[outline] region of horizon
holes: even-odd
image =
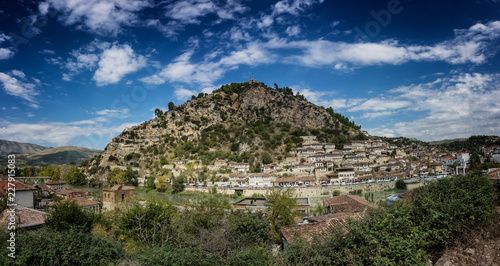
[[[500,55],[500,2],[491,0],[472,1],[419,2],[404,0],[342,2],[317,0],[247,1],[220,1],[197,0],[162,2],[145,0],[127,1],[79,1],[48,0],[37,3],[12,1],[0,3],[0,139],[52,147],[75,146],[103,150],[109,142],[126,128],[153,119],[156,107],[166,112],[168,101],[179,105],[200,92],[210,93],[224,84],[247,81],[253,78],[271,87],[276,83],[281,87],[290,87],[318,106],[331,107],[360,126],[372,136],[414,138],[426,142],[468,138],[475,135],[497,135],[500,130]]]

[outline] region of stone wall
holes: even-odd
[[[347,194],[351,191],[360,190],[363,192],[372,192],[381,191],[394,188],[395,186],[395,182],[385,182],[383,183],[361,184],[357,185],[345,186],[335,186],[319,187],[321,186],[302,188],[294,188],[295,193],[295,197],[318,197],[331,195],[335,190],[339,190],[343,194]],[[268,189],[258,189],[226,188],[222,188],[218,187],[217,190],[218,193],[227,194],[231,195],[235,193],[235,190],[243,190],[243,196],[248,197],[252,196],[253,194],[257,194],[266,195]],[[187,187],[186,190],[189,191],[196,191],[210,193],[212,189],[211,187],[200,188],[196,187]]]

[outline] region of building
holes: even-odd
[[[28,208],[34,208],[34,193],[36,190],[36,188],[22,181],[18,180],[13,182],[9,182],[4,180],[0,182],[0,195],[7,198],[12,191],[13,190],[9,191],[9,188],[12,188],[11,184],[14,184],[15,192],[15,203],[20,206]]]
[[[247,209],[253,211],[262,211],[266,209],[267,199],[265,198],[245,198],[232,204],[234,209],[243,209],[243,210]],[[309,215],[310,209],[310,199],[307,197],[301,197],[295,198],[296,204],[296,210],[303,215]]]
[[[273,182],[276,178],[276,176],[274,175],[263,173],[250,173],[252,174],[248,174],[248,184],[249,186],[258,187],[271,187]]]
[[[21,229],[22,230],[32,230],[37,229],[44,226],[47,213],[42,211],[28,208],[16,207],[15,216],[14,214],[15,220],[15,225],[17,230]],[[8,224],[10,219],[9,207],[2,212],[0,219],[0,227],[5,230],[9,229],[8,228]]]
[[[352,195],[344,195],[325,199],[323,201],[330,213],[364,213],[370,209],[378,206],[369,202],[365,199],[361,197]]]
[[[69,187],[68,187],[64,190],[59,190],[55,192],[57,195],[61,196],[66,199],[81,197],[84,197],[89,194],[88,193],[92,192],[90,190],[80,189]]]
[[[48,205],[51,207],[61,203],[71,201],[75,202],[76,205],[82,208],[82,210],[93,212],[99,212],[100,208],[99,206],[99,202],[82,197],[78,197],[74,198],[69,198],[65,199],[60,202],[54,202]]]
[[[112,187],[103,189],[103,209],[108,210],[112,210],[118,204],[124,203],[128,200],[134,200],[136,197],[136,192],[135,187],[131,186],[115,185]]]
[[[47,181],[46,184],[51,190],[64,190],[66,187],[66,183],[64,181],[60,180],[49,180],[51,181]]]
[[[241,163],[235,162],[231,162],[230,161],[229,166],[238,172],[248,172],[250,170],[249,165],[248,163]]]
[[[323,241],[335,235],[338,229],[345,229],[350,219],[363,219],[359,214],[340,213],[338,214],[332,214],[313,217],[306,217],[301,224],[285,226],[280,229],[282,240],[282,249],[285,250],[290,242],[292,243],[300,239],[310,242],[315,240],[318,241]]]

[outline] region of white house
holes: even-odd
[[[246,163],[230,162],[229,165],[230,167],[239,172],[247,172],[251,169],[249,169],[249,165],[250,164]]]
[[[22,181],[18,180],[12,182],[6,181],[8,180],[0,181],[0,194],[8,199],[9,193],[10,193],[9,188],[12,188],[12,185],[14,185],[15,191],[15,197],[14,195],[15,203],[18,205],[29,208],[34,208],[34,197],[33,195],[36,188]]]
[[[258,187],[263,187],[268,186],[266,187],[271,187],[273,183],[277,176],[273,175],[264,173],[251,173],[247,175],[248,179],[248,184],[249,186]]]

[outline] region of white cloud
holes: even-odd
[[[0,135],[5,139],[21,142],[36,143],[40,143],[57,146],[74,145],[85,147],[101,149],[109,142],[109,139],[114,137],[128,127],[134,126],[140,123],[125,123],[117,125],[113,125],[101,122],[100,119],[91,119],[89,120],[66,122],[53,122],[41,121],[38,123],[24,123],[0,122]]]
[[[2,82],[4,91],[9,95],[21,98],[27,101],[29,106],[35,108],[39,108],[38,101],[34,98],[40,94],[36,89],[36,85],[28,82],[24,79],[26,75],[21,71],[13,70],[10,75],[0,72],[0,82]],[[16,76],[21,79],[13,77]]]
[[[285,31],[288,35],[289,36],[291,37],[299,35],[301,32],[300,26],[296,25],[295,26],[291,26],[287,27],[287,29]]]
[[[350,112],[361,111],[373,111],[377,112],[382,111],[399,109],[407,107],[413,104],[409,101],[403,100],[399,100],[380,98],[371,98],[373,99],[369,99],[358,105],[349,109],[348,111]]]
[[[500,133],[500,88],[499,84],[500,75],[495,75],[475,73],[464,73],[448,78],[442,78],[433,82],[400,87],[390,91],[394,98],[381,105],[387,105],[395,99],[411,102],[411,105],[404,107],[399,110],[387,110],[389,116],[397,111],[414,112],[421,114],[417,119],[406,121],[367,130],[372,134],[377,134],[381,132],[388,132],[392,135],[415,137],[422,140],[437,140],[449,138],[467,137],[471,135],[491,135]],[[362,117],[371,118],[369,113],[365,113]]]
[[[193,90],[189,90],[182,87],[179,87],[175,89],[174,93],[177,99],[181,101],[184,100],[188,99],[193,95],[197,96],[195,95],[199,94],[197,92]]]
[[[137,71],[146,65],[146,58],[141,55],[136,55],[132,48],[126,44],[120,46],[116,45],[104,51],[101,56],[100,60],[98,63],[99,68],[96,71],[93,78],[97,83],[98,86],[102,86],[119,82],[125,75]]]
[[[0,48],[0,60],[4,60],[12,58],[14,55],[14,51],[10,48]],[[3,33],[0,33],[0,44],[11,39],[12,38],[8,36]]]
[[[218,19],[209,23],[215,24],[225,20],[234,20],[240,18],[240,15],[249,10],[249,8],[241,4],[240,1],[234,0],[218,1],[202,0],[186,0],[184,1],[173,1],[165,6],[165,19],[149,19],[146,21],[146,25],[157,29],[167,36],[171,37],[175,37],[179,31],[183,30],[187,24],[201,24],[201,19],[211,15],[216,15]]]
[[[4,60],[12,58],[14,56],[14,52],[11,50],[7,48],[0,48],[0,60]]]
[[[135,13],[151,6],[151,2],[147,0],[74,0],[70,1],[64,0],[48,0],[39,4],[39,9],[42,15],[47,14],[49,6],[57,10],[60,15],[59,18],[67,25],[77,25],[77,27],[102,35],[115,35],[121,32],[121,27],[132,25],[138,21],[138,17]]]
[[[128,115],[129,109],[114,110],[108,109],[105,109],[97,111],[94,113],[101,116],[112,117],[118,117],[123,118],[128,117]]]
[[[17,70],[13,70],[11,71],[12,75],[13,75],[22,79],[24,79],[26,77],[24,73],[24,72]]]
[[[273,13],[276,14],[280,14],[287,13],[293,15],[297,15],[304,10],[312,5],[316,4],[321,3],[324,1],[322,0],[283,0],[276,3],[273,8]]]
[[[39,52],[42,54],[51,55],[55,55],[55,51],[49,49],[45,49]]]
[[[298,49],[302,52],[293,54],[285,59],[287,63],[298,64],[311,67],[321,67],[327,65],[334,65],[336,69],[345,69],[345,64],[355,67],[388,64],[396,65],[412,61],[443,61],[452,64],[460,64],[467,63],[480,64],[484,62],[495,54],[495,49],[491,49],[494,42],[500,38],[500,20],[484,24],[478,23],[467,29],[455,30],[455,38],[432,45],[409,45],[401,44],[395,40],[387,40],[379,42],[351,43],[330,41],[321,39],[313,40],[290,41],[282,39],[271,39],[265,46],[269,48],[286,50]]]
[[[183,24],[196,24],[201,23],[199,19],[208,15],[209,14],[216,14],[221,19],[235,19],[235,14],[241,14],[247,11],[249,9],[236,1],[221,1],[199,0],[187,0],[183,1],[176,1],[168,5],[165,15],[170,18],[178,21]]]
[[[162,84],[166,82],[165,79],[164,79],[157,75],[154,75],[146,77],[140,79],[140,81],[144,82],[144,83],[156,85]]]
[[[249,43],[246,48],[230,52],[228,55],[222,57],[217,61],[212,62],[206,61],[195,63],[191,62],[195,50],[187,51],[178,57],[161,70],[160,73],[142,78],[141,81],[151,84],[160,84],[167,81],[173,82],[198,83],[209,86],[216,80],[222,77],[225,72],[236,68],[240,65],[259,65],[274,62],[275,57],[257,43]]]

